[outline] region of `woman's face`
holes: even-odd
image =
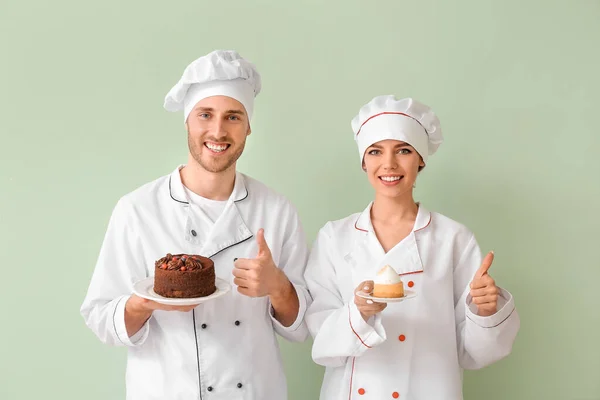
[[[400,197],[409,194],[412,196],[412,190],[420,168],[425,166],[421,157],[412,146],[404,142],[390,139],[378,142],[368,147],[364,155],[363,166],[370,182],[377,194],[383,195],[389,197]]]

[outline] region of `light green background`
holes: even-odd
[[[190,61],[216,48],[234,48],[259,66],[265,87],[257,100],[253,131],[239,168],[287,195],[297,206],[311,243],[323,223],[363,209],[373,194],[360,169],[349,123],[359,107],[378,94],[413,96],[434,107],[440,117],[446,140],[420,177],[415,196],[428,207],[463,222],[475,232],[484,251],[495,249],[497,257],[490,273],[514,294],[523,323],[511,357],[481,371],[465,373],[466,400],[600,399],[600,361],[599,232],[600,172],[598,116],[600,112],[600,1],[284,1],[150,1],[0,0],[0,251],[3,269],[0,278],[0,399],[124,399],[125,349],[102,346],[85,326],[79,312],[112,208],[120,196],[186,162],[187,150],[181,115],[162,110],[162,99]],[[291,400],[317,399],[323,370],[311,363],[309,344],[283,346]]]

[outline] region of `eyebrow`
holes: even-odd
[[[236,109],[233,109],[225,111],[226,114],[232,114],[245,115],[245,114],[242,110]],[[199,111],[210,112],[214,112],[215,110],[213,108],[209,107],[198,107],[194,110],[197,112]]]
[[[401,141],[401,142],[395,145],[394,147],[396,148],[401,147],[410,146],[410,144]],[[372,144],[374,145],[368,146],[371,147],[380,149],[383,147],[377,144]]]

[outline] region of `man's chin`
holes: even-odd
[[[227,171],[235,167],[235,161],[229,160],[219,160],[218,162],[214,162],[202,160],[202,162],[200,162],[200,166],[205,170],[212,173],[222,173]]]

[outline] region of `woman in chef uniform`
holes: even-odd
[[[511,351],[520,323],[512,295],[496,285],[491,276],[492,252],[483,258],[474,235],[463,225],[437,213],[428,211],[413,199],[413,189],[418,174],[443,141],[439,120],[430,108],[410,98],[397,100],[394,96],[378,96],[361,108],[352,125],[363,169],[375,192],[375,198],[362,212],[325,224],[318,233],[304,276],[314,300],[305,317],[314,340],[312,355],[315,362],[326,367],[320,400],[375,399],[462,400],[462,369],[479,369],[507,356]],[[384,303],[358,296],[358,292],[371,293],[379,270],[389,265],[403,282],[406,292],[417,295],[399,302]]]

